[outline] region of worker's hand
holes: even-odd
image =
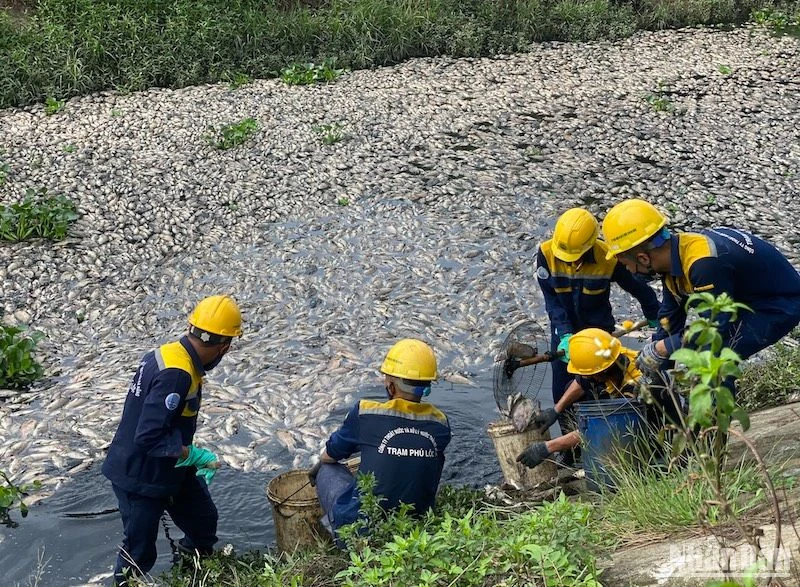
[[[197,469],[196,476],[204,478],[206,485],[210,486],[211,483],[219,468],[219,461],[212,461],[208,466],[204,467],[200,467]]]
[[[209,466],[212,462],[218,462],[218,457],[212,452],[206,449],[198,448],[193,445],[188,445],[188,456],[184,459],[179,459],[176,464],[175,467],[192,466],[198,467],[198,469]]]
[[[316,479],[321,467],[323,463],[321,459],[308,471],[309,480],[310,484],[314,487],[316,486]]]
[[[532,468],[536,467],[549,457],[551,453],[547,450],[545,442],[537,442],[533,443],[521,453],[517,456],[516,461],[521,463],[527,467]]]
[[[667,366],[668,357],[662,356],[657,350],[656,345],[657,341],[651,341],[642,348],[636,359],[636,367],[644,374],[653,378]]]
[[[563,351],[563,355],[561,358],[562,362],[569,363],[569,340],[573,334],[569,333],[563,335],[560,340],[556,351]]]
[[[548,408],[535,415],[533,420],[534,424],[537,428],[537,432],[541,434],[545,433],[557,420],[559,415],[555,408]]]
[[[504,372],[507,377],[511,378],[516,369],[518,369],[520,365],[520,359],[514,357],[510,357],[505,360],[504,365]]]
[[[656,319],[648,319],[647,322],[648,327],[653,328],[658,328],[660,322]]]

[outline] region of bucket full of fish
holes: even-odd
[[[267,487],[267,496],[272,506],[278,550],[282,552],[291,552],[329,540],[329,535],[320,522],[323,512],[314,487],[309,483],[308,470],[292,470],[280,474],[271,480]]]
[[[519,432],[513,422],[505,418],[491,424],[487,431],[494,445],[506,483],[519,489],[531,489],[542,483],[550,481],[558,475],[555,463],[549,460],[532,469],[516,461],[517,456],[533,442],[550,440],[549,431],[542,434],[532,427]]]
[[[515,326],[504,342],[496,359],[493,382],[494,395],[499,411],[505,417],[491,424],[487,431],[493,442],[506,483],[520,489],[530,489],[557,476],[556,464],[548,460],[532,470],[516,461],[517,456],[533,442],[550,440],[549,431],[539,432],[531,424],[538,407],[537,398],[543,384],[547,370],[547,363],[560,357],[547,352],[539,355],[539,349],[547,343],[543,328],[537,322],[523,321]]]

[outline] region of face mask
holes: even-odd
[[[204,370],[207,372],[211,370],[217,366],[221,361],[226,352],[227,351],[220,350],[216,358],[209,363],[203,365]]]
[[[655,281],[659,277],[657,273],[651,269],[646,273],[641,273],[637,271],[633,276],[640,281],[645,283],[649,283]]]

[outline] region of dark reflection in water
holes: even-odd
[[[85,517],[67,517],[76,513],[99,512],[117,507],[110,483],[99,473],[99,464],[72,480],[52,496],[36,505],[16,529],[0,528],[0,571],[4,584],[26,586],[35,572],[40,552],[46,564],[38,585],[42,587],[66,587],[86,584],[92,579],[107,584],[117,547],[121,539],[121,522],[117,512]],[[455,385],[445,382],[436,384],[429,399],[450,417],[454,440],[448,449],[443,482],[458,485],[481,486],[499,481],[501,474],[492,443],[486,434],[487,425],[499,417],[491,390],[491,372],[485,372],[476,377],[476,387]],[[215,478],[211,491],[220,514],[218,547],[230,542],[238,552],[253,549],[263,550],[274,543],[274,529],[271,509],[265,494],[266,484],[281,471],[266,473],[247,473],[223,468]],[[162,528],[158,541],[159,558],[152,572],[156,575],[170,568],[171,548]],[[273,448],[275,461],[289,468],[293,457],[276,442]],[[385,398],[381,388],[363,389],[359,397]],[[169,522],[167,528],[173,539],[180,538],[183,534]],[[346,410],[331,415],[331,422],[342,422]],[[543,389],[539,399],[546,400],[550,390]]]

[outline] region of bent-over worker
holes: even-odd
[[[596,328],[590,328],[579,331],[569,339],[570,359],[566,369],[575,377],[557,404],[535,416],[534,422],[540,433],[544,433],[568,407],[583,399],[592,399],[596,400],[620,397],[637,397],[638,393],[637,385],[641,374],[635,364],[637,352],[623,347],[620,341],[604,330]],[[534,442],[517,456],[517,461],[532,468],[540,464],[555,452],[568,450],[577,447],[581,440],[579,432],[575,430],[548,441]]]
[[[726,293],[736,302],[746,304],[753,311],[741,310],[734,321],[729,314],[717,317],[724,346],[730,347],[744,359],[773,344],[800,323],[800,274],[774,246],[750,233],[734,228],[713,228],[698,232],[674,233],[666,228],[667,218],[651,204],[639,199],[630,199],[617,204],[607,214],[603,222],[603,232],[610,248],[606,257],[619,259],[630,271],[654,277],[659,275],[664,286],[664,295],[659,313],[660,327],[638,355],[638,366],[650,379],[671,366],[670,355],[681,346],[687,318],[686,304],[691,293],[705,292],[715,295]],[[725,384],[733,394],[736,388],[732,377]]]

